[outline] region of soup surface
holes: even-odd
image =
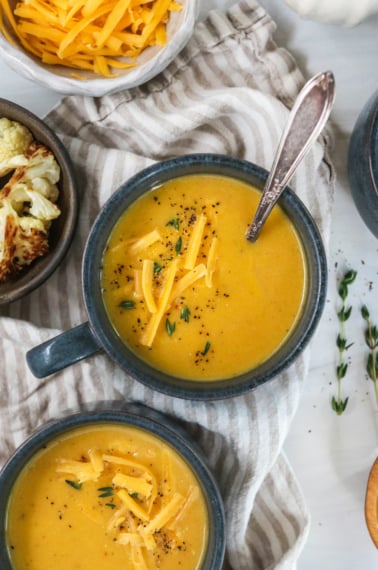
[[[102,281],[104,303],[114,328],[129,348],[155,367],[174,376],[196,380],[221,380],[246,372],[264,361],[276,351],[290,333],[300,314],[306,286],[306,267],[300,240],[291,222],[280,207],[276,205],[255,244],[247,242],[245,235],[261,195],[258,190],[242,182],[225,177],[209,175],[189,175],[166,183],[142,196],[123,213],[112,233],[103,256]]]
[[[74,430],[50,443],[25,467],[13,488],[8,508],[7,533],[8,548],[15,570],[170,570],[174,568],[193,570],[200,568],[208,536],[208,524],[206,503],[197,478],[183,458],[172,448],[156,437],[141,429],[111,424],[100,424]]]

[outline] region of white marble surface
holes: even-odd
[[[366,379],[364,360],[366,356],[363,334],[363,323],[358,309],[364,301],[369,307],[373,318],[378,325],[378,241],[363,224],[351,199],[346,172],[347,149],[351,132],[358,115],[365,102],[378,86],[378,17],[372,18],[351,29],[302,20],[280,0],[260,0],[277,24],[276,42],[289,49],[296,58],[306,76],[328,69],[333,71],[336,79],[337,93],[332,117],[337,129],[336,143],[332,157],[336,167],[337,179],[329,264],[329,288],[325,312],[312,343],[312,363],[302,400],[286,442],[285,449],[302,488],[312,516],[312,523],[308,539],[298,565],[298,570],[376,570],[378,566],[378,552],[369,537],[364,520],[364,500],[368,472],[378,452],[378,406],[375,402],[371,382]],[[330,401],[336,390],[335,373],[337,354],[335,340],[339,329],[336,314],[338,303],[336,282],[347,267],[358,271],[357,280],[350,289],[348,300],[353,306],[352,316],[348,322],[347,339],[354,343],[347,353],[351,361],[347,375],[342,384],[343,396],[349,396],[348,408],[340,418],[331,410]],[[60,99],[60,95],[21,78],[0,61],[0,96],[21,104],[40,116],[48,112]],[[211,8],[224,8],[232,4],[234,0],[201,0],[200,18]]]

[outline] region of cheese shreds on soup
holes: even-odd
[[[246,240],[245,234],[261,195],[257,189],[243,182],[223,176],[200,174],[181,177],[165,183],[141,196],[122,214],[111,235],[103,256],[102,279],[103,297],[107,312],[115,330],[129,348],[155,368],[179,378],[197,380],[223,380],[251,370],[269,358],[282,344],[294,327],[300,314],[306,287],[306,265],[300,240],[291,221],[279,206],[275,207],[256,242],[252,244]]]
[[[159,438],[140,428],[110,424],[99,424],[74,429],[47,444],[27,465],[18,477],[10,497],[7,516],[7,536],[8,548],[15,570],[117,570],[170,570],[175,567],[184,570],[199,570],[206,549],[208,534],[208,518],[206,502],[199,481],[183,457]]]

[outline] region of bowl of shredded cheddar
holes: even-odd
[[[170,570],[175,567],[184,570],[219,570],[222,566],[225,547],[225,525],[222,499],[215,479],[202,451],[176,422],[143,405],[110,402],[86,406],[44,425],[30,436],[14,453],[0,473],[0,565],[3,570],[28,570],[79,568],[95,570]]]
[[[164,70],[185,45],[192,34],[197,14],[197,0],[154,0],[147,2],[143,0],[92,0],[85,2],[78,0],[49,0],[36,0],[31,3],[26,0],[0,0],[0,54],[4,61],[17,72],[29,79],[64,94],[78,94],[97,97],[140,85]]]

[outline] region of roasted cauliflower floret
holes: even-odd
[[[31,132],[23,125],[15,121],[12,121],[7,118],[3,117],[0,120],[0,177],[5,175],[15,168],[25,165],[27,161],[25,154],[33,139]]]
[[[46,232],[43,224],[40,220],[29,217],[20,217],[12,207],[9,200],[5,200],[0,207],[0,282],[12,277],[23,269],[25,265],[29,265],[32,261],[48,252],[49,246]]]
[[[38,143],[32,142],[25,153],[26,164],[15,169],[10,179],[0,191],[0,282],[12,277],[37,258],[46,254],[49,250],[48,235],[51,221],[57,218],[61,212],[55,203],[59,194],[57,184],[60,174],[60,168],[50,150]]]
[[[57,186],[60,176],[60,168],[52,152],[43,145],[33,142],[28,148],[26,152],[26,157],[28,160],[27,167],[24,174],[24,180],[31,184],[31,189],[37,191],[52,202],[56,202],[59,194]]]
[[[31,190],[26,183],[22,182],[23,183],[17,183],[12,190],[9,196],[15,209],[22,214],[30,215],[45,222],[45,227],[47,227],[47,223],[56,218],[60,215],[60,210],[54,203],[37,190]]]

